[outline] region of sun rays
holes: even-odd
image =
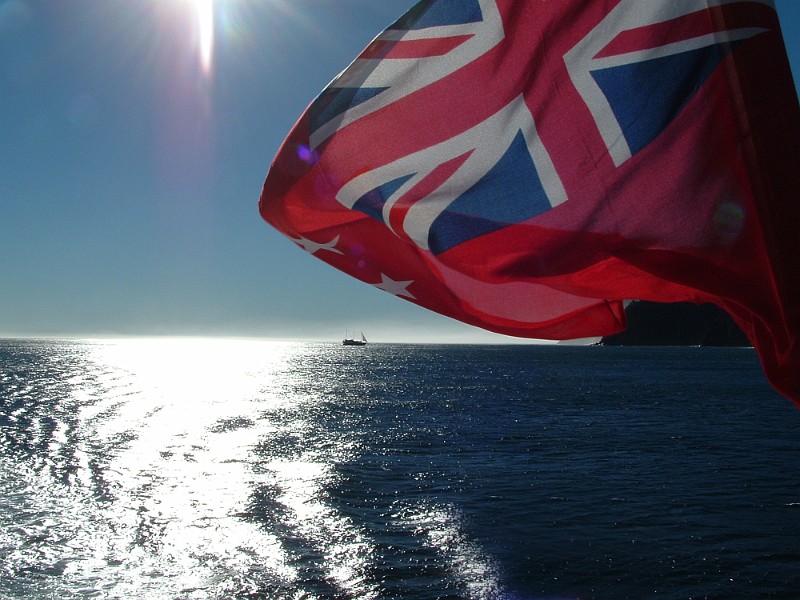
[[[193,0],[195,15],[197,21],[198,45],[200,65],[205,75],[209,76],[211,72],[213,56],[214,38],[214,13],[213,0]]]
[[[156,5],[162,9],[161,16],[179,14],[188,30],[189,36],[186,42],[192,45],[193,59],[206,78],[210,78],[213,68],[216,21],[215,16],[215,0],[179,0],[171,2],[161,2]]]

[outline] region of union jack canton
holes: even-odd
[[[349,127],[365,129],[359,138],[373,142],[358,148],[370,160],[345,179],[335,198],[345,207],[363,212],[421,248],[439,254],[463,242],[507,226],[528,221],[577,196],[598,160],[605,172],[620,166],[645,148],[666,129],[734,45],[766,31],[763,26],[741,25],[730,7],[753,9],[752,0],[682,0],[678,2],[623,0],[605,14],[587,4],[574,22],[547,20],[556,2],[498,2],[491,0],[424,1],[379,36],[353,64],[322,93],[309,110],[310,147],[317,152],[331,136]],[[573,183],[560,175],[554,160],[581,165],[588,173]],[[594,131],[573,131],[577,112],[589,113]],[[577,39],[554,39],[549,30],[557,27],[575,30]],[[536,125],[545,120],[554,139],[571,138],[571,145],[548,140]],[[403,136],[403,155],[396,156],[386,145]]]

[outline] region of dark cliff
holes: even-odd
[[[625,331],[602,339],[601,344],[605,345],[646,346],[750,346],[751,344],[742,331],[727,313],[713,304],[673,303],[669,304],[641,301],[628,305],[626,313],[628,325]]]

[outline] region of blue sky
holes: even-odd
[[[415,3],[411,0],[214,0],[214,43],[210,74],[203,67],[197,2],[186,0],[0,0],[0,336],[213,335],[330,340],[340,339],[348,328],[362,330],[374,341],[500,341],[504,338],[438,316],[352,279],[304,253],[259,219],[256,203],[269,165],[286,134],[309,102],[382,29]],[[800,73],[800,1],[776,0],[794,73]]]

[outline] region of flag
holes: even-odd
[[[774,5],[770,0],[558,0],[423,0],[376,38],[310,105],[284,142],[268,173],[259,204],[262,217],[309,253],[356,278],[410,302],[491,331],[531,338],[567,339],[609,335],[625,327],[624,302],[628,300],[713,302],[729,312],[756,347],[769,381],[784,394],[800,404],[800,232],[800,112]]]

